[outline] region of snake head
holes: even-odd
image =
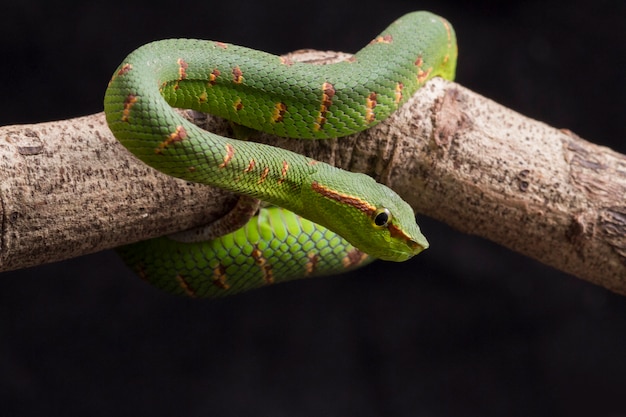
[[[384,242],[385,246],[380,245],[378,249],[373,249],[370,253],[365,249],[361,249],[373,256],[384,260],[401,262],[407,260],[428,248],[429,244],[416,222],[414,213],[411,207],[389,188],[383,186],[388,193],[388,198],[375,210],[371,216],[372,228],[377,240]]]
[[[414,212],[410,205],[391,189],[375,181],[367,175],[351,173],[347,175],[342,171],[332,169],[333,173],[311,181],[310,191],[303,191],[304,216],[315,222],[320,224],[337,233],[363,252],[380,259],[399,262],[407,260],[425,250],[429,245],[416,222]]]

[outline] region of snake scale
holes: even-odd
[[[200,129],[180,116],[171,107],[186,108],[217,115],[239,125],[285,137],[319,139],[340,137],[364,130],[385,119],[432,77],[454,78],[457,52],[455,34],[447,20],[428,12],[412,12],[398,19],[348,61],[320,66],[292,62],[278,56],[222,42],[182,39],[161,40],[142,46],[130,54],[115,71],[105,94],[104,107],[108,124],[115,137],[140,160],[168,175],[225,189],[270,203],[274,207],[264,208],[241,229],[209,242],[183,243],[164,237],[125,246],[120,251],[128,263],[146,280],[168,291],[200,297],[215,297],[299,277],[336,273],[365,264],[372,258],[404,262],[429,246],[417,225],[412,208],[393,191],[363,174],[349,172],[289,151],[257,143],[226,138]]]

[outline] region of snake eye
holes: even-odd
[[[392,217],[390,211],[386,208],[381,208],[376,210],[374,214],[373,219],[374,225],[380,228],[386,227],[390,221]]]

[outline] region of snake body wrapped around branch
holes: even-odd
[[[215,186],[264,201],[281,208],[263,212],[236,235],[222,237],[219,250],[208,248],[212,245],[174,243],[161,240],[124,247],[125,256],[138,272],[154,284],[178,292],[199,296],[218,296],[289,278],[335,272],[358,265],[366,258],[362,253],[385,260],[405,261],[429,246],[416,223],[413,209],[390,189],[363,174],[352,173],[276,147],[222,137],[203,130],[182,118],[171,107],[187,108],[220,116],[247,127],[281,136],[305,139],[319,139],[340,137],[366,129],[385,119],[408,99],[427,80],[435,76],[453,79],[456,65],[456,42],[453,29],[445,19],[427,12],[413,12],[393,23],[349,61],[321,66],[290,62],[277,56],[221,42],[180,39],[152,42],[132,52],[115,71],[105,95],[104,105],[107,121],[115,137],[139,159],[162,172],[186,180]],[[322,268],[320,259],[335,256],[334,267]],[[272,231],[262,239],[254,239],[267,231],[262,224],[271,224]],[[295,255],[295,249],[304,251],[305,256]],[[276,226],[279,217],[285,226]],[[277,271],[285,271],[278,280]],[[254,281],[252,275],[265,278]]]

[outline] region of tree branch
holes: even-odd
[[[434,78],[387,121],[358,135],[327,141],[298,141],[262,135],[254,139],[299,152],[349,170],[370,174],[402,195],[420,213],[440,220],[463,232],[479,235],[566,272],[626,295],[626,156],[588,142],[565,130],[559,130],[525,117],[453,83]],[[39,124],[0,127],[0,157],[2,228],[0,238],[0,272],[65,259],[185,229],[216,220],[234,204],[236,197],[223,191],[174,179],[152,170],[134,158],[111,136],[102,113],[69,120]],[[335,61],[347,55],[304,51],[290,58],[309,61]],[[229,124],[207,115],[194,121],[219,134],[229,134]]]

